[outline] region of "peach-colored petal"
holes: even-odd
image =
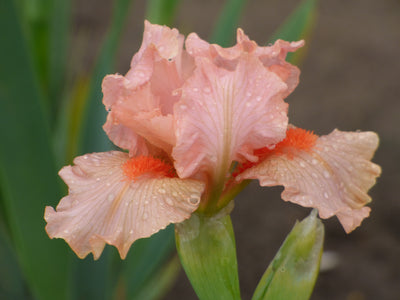
[[[284,95],[284,97],[288,96],[295,88],[298,84],[299,80],[300,70],[296,67],[285,61],[288,52],[295,52],[296,50],[304,45],[304,41],[292,42],[287,42],[282,40],[278,40],[271,46],[261,47],[247,37],[241,29],[238,29],[237,34],[237,44],[229,48],[222,48],[221,46],[214,44],[210,44],[200,38],[194,33],[190,34],[187,39],[185,45],[189,54],[196,57],[206,57],[212,60],[216,65],[231,69],[235,68],[237,61],[244,52],[249,53],[257,57],[269,71],[273,72],[277,75],[287,84],[288,88]]]
[[[129,149],[131,155],[144,154],[143,147],[146,141],[170,154],[172,146],[175,142],[172,113],[174,104],[179,100],[178,94],[173,92],[182,86],[184,79],[190,75],[194,67],[193,58],[189,57],[183,50],[183,36],[175,29],[171,29],[165,26],[153,25],[146,21],[142,46],[132,59],[131,68],[125,76],[117,75],[110,75],[105,77],[102,87],[104,96],[103,101],[109,113],[104,129],[114,143],[124,149]]]
[[[290,42],[285,41],[281,40],[277,40],[272,46],[264,47],[259,47],[256,49],[254,54],[260,59],[264,66],[276,74],[288,85],[288,89],[286,93],[285,97],[291,93],[295,89],[299,82],[300,70],[295,66],[285,61],[288,52],[294,52],[300,47],[304,46],[304,41]]]
[[[192,176],[195,172],[204,171],[215,177],[225,176],[228,168],[233,160],[253,159],[253,149],[277,143],[284,137],[287,125],[287,105],[283,101],[281,95],[286,86],[274,73],[267,71],[257,59],[249,55],[245,55],[239,60],[235,71],[230,71],[224,68],[219,68],[207,58],[196,58],[197,67],[192,77],[188,79],[182,89],[182,99],[175,107],[176,131],[177,141],[173,153],[176,168],[179,176],[184,178]]]
[[[143,39],[142,44],[139,50],[132,59],[131,63],[131,67],[134,67],[142,57],[147,48],[153,45],[157,51],[160,57],[164,59],[171,60],[177,58],[179,59],[183,49],[184,36],[179,33],[177,29],[172,29],[166,26],[156,25],[158,24],[152,24],[146,20],[145,25]]]
[[[46,230],[51,238],[63,238],[81,259],[92,251],[95,260],[99,258],[106,243],[118,248],[121,258],[125,258],[132,243],[139,238],[148,237],[171,223],[177,223],[189,218],[192,212],[198,207],[204,184],[195,180],[161,177],[150,174],[141,176],[135,180],[129,180],[123,171],[122,166],[128,159],[128,154],[116,151],[101,153],[95,153],[77,157],[74,161],[75,165],[65,167],[60,171],[60,175],[69,186],[69,194],[61,200],[55,211],[52,207],[46,207],[45,216],[47,223]]]
[[[346,232],[350,232],[360,225],[361,221],[369,215],[369,208],[363,206],[371,200],[367,193],[376,180],[381,171],[380,167],[370,161],[378,145],[378,136],[372,132],[342,132],[335,129],[331,134],[318,138],[311,150],[302,150],[290,149],[286,152],[281,147],[278,153],[272,153],[259,164],[245,171],[237,177],[238,180],[247,179],[259,179],[261,185],[266,186],[283,185],[285,189],[282,194],[282,199],[308,207],[314,207],[318,209],[321,217],[326,218],[336,215],[342,224]]]

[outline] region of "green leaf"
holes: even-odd
[[[174,282],[178,275],[181,268],[179,260],[177,256],[175,256],[164,265],[152,276],[149,279],[141,289],[139,294],[132,298],[127,299],[135,299],[139,300],[141,299],[152,300],[161,299],[166,293]]]
[[[179,256],[184,269],[197,295],[201,300],[210,299],[240,299],[240,294],[235,241],[230,216],[219,217],[221,216],[208,217],[197,214],[193,214],[190,219],[176,225],[176,243]]]
[[[210,39],[211,43],[216,43],[224,47],[229,46],[234,42],[236,30],[246,1],[244,0],[227,0],[225,5],[221,13]]]
[[[310,298],[318,274],[323,247],[324,229],[322,222],[317,217],[317,210],[313,210],[308,218],[296,224],[286,239],[273,260],[264,274],[254,293],[252,300],[305,300]]]
[[[18,255],[18,261],[36,299],[44,300],[67,299],[67,292],[69,283],[68,272],[69,255],[63,241],[51,241],[44,231],[45,223],[43,219],[45,205],[54,205],[61,198],[60,186],[57,180],[53,154],[50,146],[48,121],[45,116],[37,79],[24,37],[13,0],[5,0],[0,2],[0,35],[5,41],[0,48],[0,99],[2,106],[0,113],[0,145],[0,182],[3,195],[2,199],[13,243]]]
[[[146,19],[152,23],[157,24],[171,26],[177,9],[179,6],[179,0],[147,0],[147,6]]]
[[[47,92],[51,106],[50,111],[51,115],[56,115],[56,111],[60,104],[64,96],[65,89],[67,88],[65,84],[67,72],[66,63],[67,65],[67,52],[68,48],[71,11],[71,2],[63,0],[53,0],[51,3],[51,8],[48,22],[50,29],[49,29],[48,56],[48,90]]]
[[[28,292],[24,282],[22,273],[18,264],[16,255],[5,229],[2,220],[0,219],[0,286],[0,299],[22,299],[26,300],[31,299]]]
[[[140,294],[143,294],[152,278],[160,272],[160,267],[165,264],[174,247],[174,231],[173,226],[168,226],[166,229],[161,231],[149,238],[139,240],[134,243],[127,257],[126,262],[123,267],[124,269],[124,274],[127,283],[126,292],[128,299],[144,299],[139,297]]]
[[[316,22],[317,8],[318,0],[303,0],[299,5],[287,19],[274,34],[270,41],[273,42],[278,39],[282,39],[288,41],[297,41],[303,39],[307,41],[310,37],[313,28]],[[306,50],[306,46],[293,53],[289,53],[287,60],[290,62],[297,64],[304,56]]]
[[[104,76],[112,72],[119,41],[127,16],[129,12],[129,8],[133,1],[131,0],[117,0],[114,4],[113,15],[110,29],[103,44],[99,58],[93,72],[87,101],[85,111],[83,118],[82,131],[79,146],[79,154],[91,152],[109,151],[112,146],[101,126],[105,123],[106,117],[106,111],[102,102],[102,95],[101,84]]]

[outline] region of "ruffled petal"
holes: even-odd
[[[182,86],[184,78],[188,77],[193,70],[193,58],[189,57],[183,50],[183,36],[175,29],[171,29],[165,26],[153,25],[146,21],[142,46],[132,59],[131,68],[125,76],[117,75],[110,75],[105,77],[102,87],[104,96],[103,101],[109,113],[104,129],[110,138],[117,146],[129,150],[131,155],[144,154],[141,147],[146,141],[170,154],[172,146],[175,142],[172,113],[174,104],[179,100],[178,94],[173,92]]]
[[[237,44],[232,47],[224,48],[215,44],[210,44],[200,38],[194,33],[190,34],[185,42],[186,48],[189,54],[195,57],[206,57],[210,59],[217,65],[229,69],[234,69],[238,60],[243,53],[249,53],[258,58],[269,71],[273,72],[277,75],[288,85],[284,97],[288,96],[295,88],[298,84],[299,80],[300,70],[295,66],[285,61],[288,52],[294,52],[304,45],[304,41],[292,42],[288,42],[281,40],[277,40],[273,45],[264,47],[258,46],[256,42],[252,41],[244,34],[243,30],[238,29],[237,34]]]
[[[164,228],[171,223],[178,223],[190,217],[191,213],[198,207],[204,184],[194,180],[162,177],[156,173],[145,173],[133,181],[124,172],[122,167],[129,159],[128,154],[116,151],[101,153],[95,153],[77,157],[74,161],[75,165],[65,167],[60,171],[60,175],[69,187],[69,194],[61,200],[55,211],[52,207],[46,207],[45,218],[47,222],[46,231],[51,238],[63,238],[80,258],[83,258],[92,251],[95,260],[99,258],[106,243],[117,247],[121,258],[125,258],[132,243],[137,239],[147,237]]]
[[[272,152],[259,164],[245,171],[236,180],[251,179],[259,179],[261,186],[268,186],[283,185],[285,189],[282,194],[282,198],[286,201],[290,201],[304,206],[317,208],[321,217],[326,218],[336,215],[339,219],[346,232],[350,232],[360,225],[362,220],[369,215],[370,208],[363,206],[371,201],[367,193],[374,184],[381,171],[380,167],[370,161],[379,143],[378,136],[372,132],[342,132],[335,129],[330,135],[319,137],[311,148],[303,147],[299,149],[284,141],[284,147],[277,145],[277,150]]]
[[[288,52],[294,52],[305,44],[303,40],[295,42],[289,42],[281,40],[277,40],[272,46],[264,47],[259,47],[255,50],[254,54],[258,57],[265,67],[276,74],[287,84],[288,88],[285,97],[291,93],[295,89],[299,82],[300,70],[295,66],[285,61]]]
[[[233,160],[241,161],[245,158],[250,159],[258,159],[253,156],[253,149],[277,143],[284,138],[287,125],[287,104],[282,100],[281,93],[287,86],[273,73],[267,71],[257,59],[249,55],[243,55],[234,71],[218,67],[206,58],[196,58],[197,67],[192,77],[188,79],[182,89],[182,97],[180,102],[175,105],[176,133],[177,140],[173,152],[175,166],[180,177],[186,178],[192,176],[195,172],[203,171],[215,177],[225,176]]]

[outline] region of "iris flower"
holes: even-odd
[[[172,223],[179,223],[189,218],[194,212],[213,215],[228,205],[237,189],[241,189],[249,179],[258,179],[262,186],[284,185],[282,199],[308,207],[317,208],[321,218],[338,217],[346,232],[353,231],[369,213],[371,209],[365,206],[371,200],[367,193],[380,173],[380,167],[370,161],[378,145],[378,136],[372,132],[343,132],[336,129],[328,135],[319,137],[312,133],[289,124],[287,114],[288,104],[283,101],[298,85],[300,70],[285,60],[287,53],[295,51],[305,43],[277,40],[272,46],[261,47],[247,37],[240,28],[237,32],[237,43],[233,47],[225,48],[206,42],[193,33],[185,39],[177,30],[145,22],[143,42],[138,52],[133,56],[130,69],[125,76],[117,74],[106,76],[102,84],[103,102],[109,114],[103,128],[112,142],[125,151],[115,151],[87,154],[74,159],[74,165],[63,167],[59,173],[69,188],[69,194],[62,198],[56,209],[47,206],[45,211],[46,231],[51,238],[63,238],[81,259],[92,252],[95,259],[99,258],[106,243],[117,247],[121,258],[125,258],[130,247],[136,239],[148,237]]]

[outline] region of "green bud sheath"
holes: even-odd
[[[253,296],[252,300],[305,300],[310,298],[318,274],[323,247],[324,229],[322,222],[317,217],[317,210],[313,210],[309,216],[301,222],[296,224],[286,239],[260,281]]]

